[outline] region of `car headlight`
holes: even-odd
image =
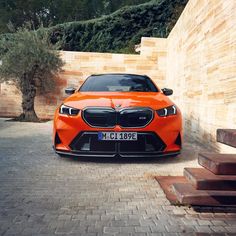
[[[177,110],[176,106],[172,105],[174,106],[167,107],[162,109],[157,110],[157,114],[161,117],[163,117],[175,115],[177,114]]]
[[[80,110],[78,109],[67,106],[66,107],[63,103],[59,109],[59,113],[62,114],[71,116],[75,116],[78,115]]]

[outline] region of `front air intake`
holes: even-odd
[[[54,141],[55,145],[61,144],[61,141],[59,137],[57,131],[55,135],[55,140]]]

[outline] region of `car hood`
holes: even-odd
[[[121,108],[130,107],[147,107],[151,108],[155,110],[173,105],[173,102],[161,92],[78,92],[65,99],[64,104],[78,109],[83,109],[87,107],[111,107],[115,108],[117,107]]]

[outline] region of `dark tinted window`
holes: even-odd
[[[121,74],[109,74],[105,75],[94,75],[89,77],[85,82],[80,89],[81,92],[90,91],[98,92],[101,91],[111,91],[109,92],[117,91],[121,91],[126,92],[130,91],[151,92],[158,92],[158,90],[151,80],[146,76],[137,75]]]

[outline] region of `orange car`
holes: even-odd
[[[98,157],[143,157],[174,156],[178,155],[181,151],[182,139],[182,119],[180,110],[167,96],[171,95],[173,91],[165,88],[161,90],[157,87],[148,76],[129,74],[102,74],[90,76],[77,92],[74,88],[66,88],[65,92],[70,95],[56,111],[54,121],[54,130],[53,134],[54,146],[55,151],[60,155],[64,155]]]

